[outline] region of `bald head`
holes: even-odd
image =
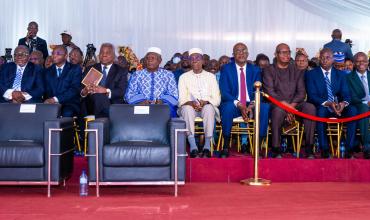
[[[341,40],[342,36],[342,33],[340,29],[335,29],[332,31],[332,35],[331,35],[333,39],[336,39]]]
[[[290,50],[289,46],[285,43],[281,43],[277,45],[275,51],[275,53],[279,53],[279,51],[281,51],[283,49],[289,49]]]

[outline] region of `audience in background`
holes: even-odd
[[[69,62],[73,64],[78,65],[82,68],[83,60],[83,53],[80,48],[76,47],[77,48],[73,48],[69,53]]]
[[[207,68],[205,70],[210,72],[214,74],[216,77],[217,83],[219,82],[220,74],[220,67],[219,63],[216,59],[212,59],[208,64]]]
[[[70,31],[66,30],[64,30],[61,34],[63,46],[65,46],[68,52],[68,54],[73,50],[71,49],[78,48],[71,40],[72,40],[72,35]],[[67,60],[69,61],[69,56]]]
[[[220,66],[220,70],[225,64],[228,64],[230,62],[230,58],[228,56],[224,55],[220,57],[218,61]]]
[[[298,52],[295,57],[295,61],[296,67],[300,70],[306,71],[308,67],[308,57],[304,54],[300,52]]]
[[[348,74],[352,72],[354,68],[354,64],[352,60],[348,58],[345,58],[344,64],[345,62],[345,67],[344,71]]]
[[[53,60],[52,56],[49,56],[45,59],[44,68],[48,68],[53,64]]]
[[[349,45],[341,41],[342,37],[342,33],[341,30],[337,29],[334,29],[331,36],[332,37],[332,41],[324,45],[324,48],[329,48],[334,53],[332,54],[341,53],[344,55],[344,58],[348,58],[353,59],[353,56],[351,48]]]
[[[30,55],[30,62],[34,63],[35,65],[39,65],[43,67],[44,65],[44,61],[42,52],[40,51],[34,50],[36,51],[32,51],[32,53]]]
[[[43,53],[43,57],[45,60],[48,55],[48,52],[47,45],[46,41],[41,38],[37,36],[38,30],[38,24],[35,22],[33,21],[28,24],[27,33],[26,37],[20,39],[18,43],[18,45],[23,45],[29,48],[29,53],[30,53],[35,50],[38,50],[42,52]]]
[[[262,69],[260,70],[262,70],[269,66],[270,65],[270,61],[268,57],[269,56],[265,56],[267,55],[260,53],[262,54],[258,54],[256,57],[255,64],[256,65]]]
[[[190,64],[190,60],[188,51],[185,51],[182,55],[180,64],[180,68],[173,72],[176,82],[177,83],[178,83],[180,76],[184,73],[190,71],[191,67]]]

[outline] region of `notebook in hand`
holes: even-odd
[[[98,85],[100,82],[103,76],[103,74],[94,68],[92,67],[86,75],[82,81],[82,84],[86,86],[91,85],[91,84]]]

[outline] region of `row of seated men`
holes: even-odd
[[[248,48],[244,43],[237,43],[233,48],[234,61],[222,67],[218,86],[215,75],[203,70],[203,52],[198,48],[189,49],[191,70],[181,75],[177,84],[173,73],[159,67],[162,60],[160,48],[150,47],[145,57],[145,69],[134,72],[128,81],[127,70],[114,63],[115,57],[114,46],[109,43],[101,44],[99,55],[100,63],[92,66],[103,73],[103,78],[98,85],[81,86],[81,80],[89,70],[88,67],[83,74],[80,66],[67,63],[68,52],[64,46],[56,46],[52,53],[54,65],[44,70],[29,61],[29,48],[19,45],[14,52],[15,62],[1,66],[0,85],[1,102],[13,102],[17,103],[28,102],[60,103],[62,107],[62,115],[66,117],[92,115],[99,117],[107,117],[110,104],[120,103],[139,104],[167,104],[170,108],[172,117],[179,116],[186,120],[191,157],[199,154],[194,135],[194,117],[203,117],[205,140],[202,155],[210,157],[210,143],[213,135],[215,120],[221,121],[224,141],[221,157],[228,157],[232,123],[234,118],[241,116],[246,121],[254,108],[254,82],[263,81],[263,90],[286,105],[312,115],[323,117],[350,117],[369,110],[369,83],[368,62],[366,54],[359,52],[354,57],[355,70],[347,75],[333,67],[333,52],[327,47],[320,52],[320,66],[305,73],[290,63],[291,51],[287,44],[279,44],[275,50],[276,63],[265,68],[262,75],[260,68],[252,64],[247,64]],[[269,118],[271,119],[272,139],[272,151],[275,157],[280,157],[281,126],[285,123],[291,123],[295,116],[265,102],[261,104],[261,138],[266,137]],[[303,119],[305,138],[305,149],[308,157],[313,157],[312,150],[314,142],[315,127],[318,137],[323,158],[329,157],[328,143],[324,123]],[[369,146],[368,119],[347,123],[346,146],[346,156],[350,158],[354,147],[356,127],[360,129],[365,158],[369,158]]]

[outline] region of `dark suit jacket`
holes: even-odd
[[[128,72],[127,68],[123,68],[117,64],[113,63],[108,73],[108,75],[104,86],[105,88],[109,88],[111,91],[111,98],[110,100],[111,104],[122,104],[124,100],[124,96],[126,91],[127,85],[127,76]],[[93,67],[99,71],[102,72],[101,64],[99,63],[94,65],[87,68],[84,73],[84,77],[92,67]]]
[[[42,73],[42,69],[41,67],[30,62],[29,61],[23,73],[21,85],[21,91],[26,92],[32,96],[31,100],[28,102],[42,102],[42,97],[44,93],[44,83]],[[4,93],[9,89],[13,89],[12,88],[16,75],[17,65],[13,62],[9,63],[3,65],[0,72],[0,102],[7,102],[3,97]]]
[[[220,90],[221,94],[221,102],[232,102],[238,99],[239,94],[239,90],[238,81],[239,76],[237,71],[235,61],[230,63],[226,64],[222,67],[221,72],[219,83]],[[260,68],[252,64],[247,64],[246,73],[246,79],[247,91],[251,102],[255,99],[255,93],[254,83],[257,81],[261,81],[261,72]]]
[[[76,65],[66,62],[61,75],[58,78],[57,73],[56,66],[54,63],[50,68],[45,69],[44,73],[45,81],[45,99],[54,97],[55,96],[58,100],[61,105],[62,103],[62,109],[67,106],[72,107],[75,113],[78,114],[80,107],[80,94],[81,88],[82,70],[80,66]]]
[[[263,80],[263,88],[265,92],[274,98],[280,101],[285,101],[289,103],[299,103],[303,102],[306,96],[306,90],[304,80],[304,71],[298,70],[294,64],[289,64],[288,69],[280,69],[274,65],[269,66],[264,69]]]
[[[362,101],[366,94],[364,89],[365,89],[361,81],[356,72],[357,71],[354,71],[352,72],[346,76],[350,91],[351,91],[351,103],[355,105],[359,104],[363,104]],[[367,72],[368,86],[369,89],[370,87],[370,72]]]
[[[37,37],[36,42],[36,50],[38,50],[42,52],[43,53],[43,57],[45,60],[48,55],[48,52],[47,45],[46,41],[39,37]],[[27,45],[26,42],[26,37],[24,38],[19,39],[18,45],[23,45],[29,47],[31,53],[32,51],[31,45]]]
[[[306,88],[308,97],[308,101],[314,104],[315,106],[319,106],[323,103],[328,100],[328,94],[324,76],[320,66],[306,72],[305,76],[306,82]],[[331,83],[332,91],[333,95],[338,98],[338,102],[345,101],[351,104],[351,96],[346,77],[346,74],[343,72],[332,67],[331,72]]]

